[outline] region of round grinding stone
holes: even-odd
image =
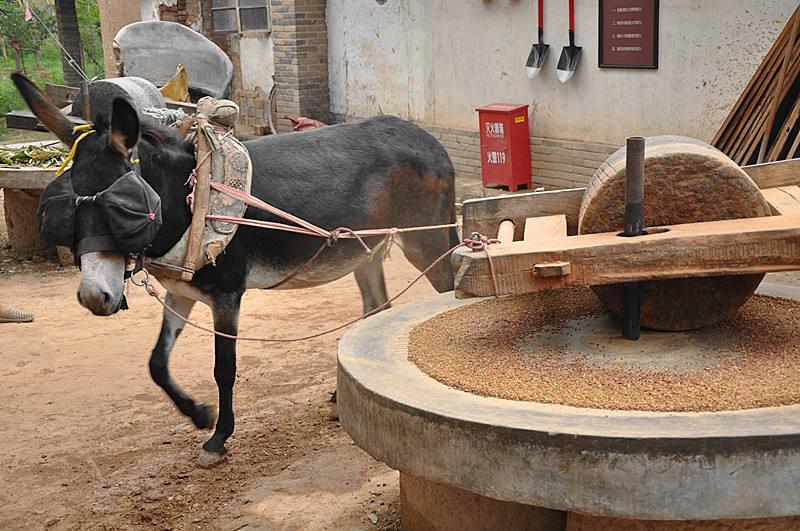
[[[164,99],[157,87],[148,80],[137,77],[123,77],[95,81],[90,83],[88,88],[92,117],[83,117],[83,96],[80,92],[74,100],[71,115],[90,119],[99,114],[110,118],[113,100],[120,97],[125,98],[140,112],[147,108],[165,108],[166,104]]]
[[[763,216],[770,216],[770,208],[757,186],[745,172],[723,153],[698,140],[676,136],[658,136],[645,139],[644,217],[645,227]],[[715,323],[733,315],[752,295],[764,275],[737,275],[717,277],[643,282],[641,289],[641,323],[643,327],[659,330],[675,331],[695,329]],[[579,234],[622,231],[624,219],[626,149],[622,148],[610,156],[594,175],[583,198],[579,218]],[[592,287],[595,293],[609,310],[618,315],[622,314],[622,285]]]

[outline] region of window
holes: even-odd
[[[269,0],[211,0],[212,24],[214,32],[232,32],[265,31],[270,30]]]

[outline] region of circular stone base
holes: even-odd
[[[653,521],[740,520],[786,518],[800,515],[797,487],[800,483],[800,405],[754,408],[735,411],[669,412],[588,408],[481,396],[449,387],[425,374],[408,360],[410,330],[454,310],[487,303],[456,301],[450,293],[383,311],[350,329],[339,342],[337,393],[341,425],[356,443],[374,457],[406,475],[502,502],[591,515],[595,517]],[[471,357],[484,356],[483,363],[473,363],[476,374],[487,375],[507,360],[486,362],[493,346],[506,334],[519,339],[514,327],[526,326],[528,332],[542,328],[536,320],[522,322],[506,307],[503,325],[489,330],[484,319],[470,320],[468,329],[483,331],[482,344]],[[563,311],[564,320],[575,317],[576,305],[551,304],[545,299],[537,306],[544,315]],[[609,370],[600,350],[589,349],[590,370]],[[438,342],[461,341],[461,330],[440,329]],[[770,311],[765,311],[756,335],[767,343]],[[764,367],[760,380],[769,381],[782,377]],[[409,491],[402,494],[409,512],[414,508]],[[555,328],[550,331],[548,341],[560,342]],[[621,381],[613,389],[623,391],[629,381]],[[775,299],[756,299],[778,305]],[[595,326],[591,320],[582,322],[582,326]],[[706,367],[690,369],[695,372],[710,370]],[[422,516],[430,509],[419,509]]]
[[[400,473],[401,520],[404,531],[468,531],[491,530],[516,531],[760,531],[795,531],[800,528],[800,517],[704,521],[700,520],[684,521],[668,521],[638,520],[598,517],[497,500],[457,488]]]

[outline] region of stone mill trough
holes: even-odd
[[[681,137],[656,137],[632,141],[602,164],[586,189],[551,191],[468,201],[464,203],[464,234],[475,232],[501,240],[483,250],[460,249],[452,256],[457,291],[388,310],[357,325],[340,340],[338,362],[338,406],[342,426],[360,447],[399,472],[403,529],[654,530],[799,529],[800,523],[800,329],[797,325],[799,289],[762,282],[766,273],[800,269],[800,160],[740,168],[722,153],[699,141]]]

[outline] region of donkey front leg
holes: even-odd
[[[201,466],[208,467],[219,463],[224,457],[227,452],[225,445],[226,441],[233,433],[235,427],[233,408],[233,389],[236,373],[236,341],[220,336],[215,336],[215,363],[214,374],[219,394],[219,413],[215,431],[213,435],[203,446],[203,451],[197,463]],[[228,293],[214,297],[212,309],[215,330],[230,335],[237,335],[241,299],[242,293]]]
[[[195,426],[202,429],[208,429],[212,427],[214,421],[212,408],[204,404],[198,404],[180,388],[172,378],[168,368],[169,356],[174,344],[184,327],[185,322],[166,309],[165,308],[160,335],[149,359],[149,368],[152,379],[162,388],[184,415],[190,417]],[[188,317],[195,303],[193,299],[167,293],[165,303],[184,318]]]

